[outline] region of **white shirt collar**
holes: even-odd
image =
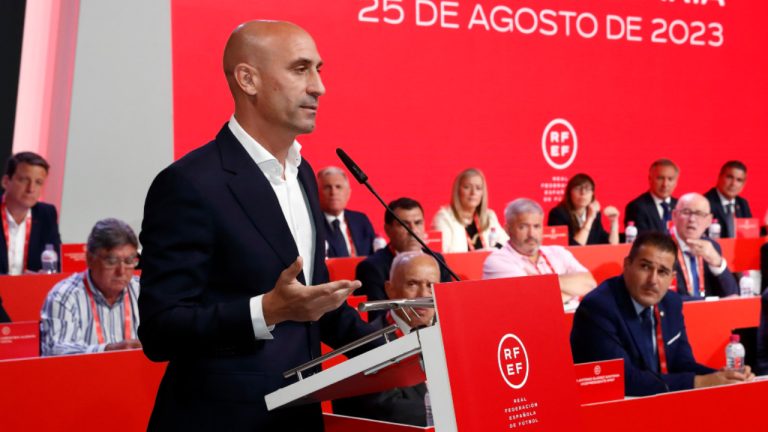
[[[684,254],[690,250],[690,249],[687,245],[682,239],[677,232],[676,227],[672,227],[672,229],[671,230],[676,240],[678,246],[682,253]]]
[[[283,167],[274,156],[244,130],[238,122],[233,113],[228,124],[230,130],[260,169],[270,181],[274,181],[281,180],[283,176]],[[286,160],[286,176],[298,176],[298,168],[302,160],[300,152],[302,147],[295,139],[289,150]]]
[[[16,229],[21,226],[24,225],[31,215],[31,208],[27,210],[27,213],[26,213],[24,218],[20,224],[17,224],[10,211],[9,211],[7,207],[5,208],[6,216],[6,220],[8,221],[8,225],[9,229]]]
[[[342,211],[338,216],[329,214],[324,212],[324,215],[328,223],[331,224],[335,219],[339,219],[341,225],[345,224],[345,221],[344,212],[342,209]]]
[[[725,207],[729,204],[734,204],[735,206],[735,199],[729,199],[723,195],[721,193],[717,188],[716,191],[718,196],[719,196],[721,204]]]
[[[661,206],[661,203],[664,202],[671,204],[671,197],[667,197],[666,199],[662,199],[658,197],[651,192],[651,196],[657,206]]]

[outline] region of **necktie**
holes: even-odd
[[[668,228],[668,224],[671,220],[671,208],[669,203],[665,201],[662,201],[661,204],[663,210],[662,221],[663,219],[664,228],[664,232],[666,232]]]
[[[647,307],[640,312],[641,323],[642,339],[646,347],[646,352],[650,355],[648,356],[649,362],[649,366],[654,372],[658,372],[658,363],[657,356],[655,355],[653,343],[655,335],[653,323],[651,316],[652,307]]]
[[[349,256],[349,251],[345,240],[340,227],[340,219],[334,219],[331,224],[332,229],[328,241],[332,248],[336,252],[335,256],[340,257],[345,257]]]
[[[685,252],[689,262],[689,266],[691,275],[691,287],[689,287],[694,297],[699,297],[701,288],[699,285],[699,274],[696,257],[690,252]]]
[[[735,217],[734,204],[730,201],[726,206],[725,210],[726,214],[725,222],[727,227],[728,232],[723,237],[730,237],[728,238],[736,237],[735,226]]]

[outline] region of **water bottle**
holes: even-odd
[[[45,249],[41,255],[42,267],[42,273],[49,274],[58,273],[58,255],[54,249],[54,245],[50,244],[46,244]]]
[[[745,368],[744,360],[745,356],[745,348],[740,342],[740,336],[737,334],[732,334],[730,338],[730,342],[726,347],[726,369],[740,372],[744,372]]]
[[[754,281],[751,277],[748,272],[740,278],[739,284],[740,288],[740,297],[749,297],[753,296]]]
[[[426,425],[427,427],[432,426],[434,426],[434,421],[432,413],[431,403],[430,398],[429,391],[427,391],[424,398],[426,415]]]
[[[721,226],[718,222],[717,219],[713,219],[711,224],[708,229],[708,234],[709,238],[713,240],[717,240],[720,239],[721,233]]]
[[[487,245],[489,249],[495,248],[497,243],[498,243],[498,234],[495,227],[491,227],[488,236],[488,245]]]
[[[633,221],[628,221],[628,223],[626,227],[625,228],[625,242],[628,243],[633,243],[636,238],[638,234],[638,230]]]
[[[376,236],[374,240],[373,241],[373,250],[374,252],[379,250],[385,248],[387,244],[387,242],[384,238],[380,236]]]

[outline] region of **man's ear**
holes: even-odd
[[[386,281],[384,285],[384,289],[388,299],[393,299],[393,289],[392,285],[390,281]]]
[[[234,70],[234,77],[238,85],[245,94],[252,96],[257,96],[260,82],[259,80],[258,71],[254,67],[246,63],[239,63]]]
[[[10,179],[8,175],[3,175],[2,178],[1,183],[4,190],[7,190],[8,188],[8,184],[10,181]]]

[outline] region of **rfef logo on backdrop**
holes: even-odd
[[[501,338],[498,348],[498,361],[501,374],[505,382],[514,389],[519,389],[524,386],[528,378],[529,366],[527,352],[523,343],[516,335],[510,333]]]
[[[573,127],[567,120],[558,118],[551,121],[545,128],[542,137],[542,150],[547,163],[552,167],[559,170],[565,169],[572,164],[575,159],[578,148],[577,136]]]

